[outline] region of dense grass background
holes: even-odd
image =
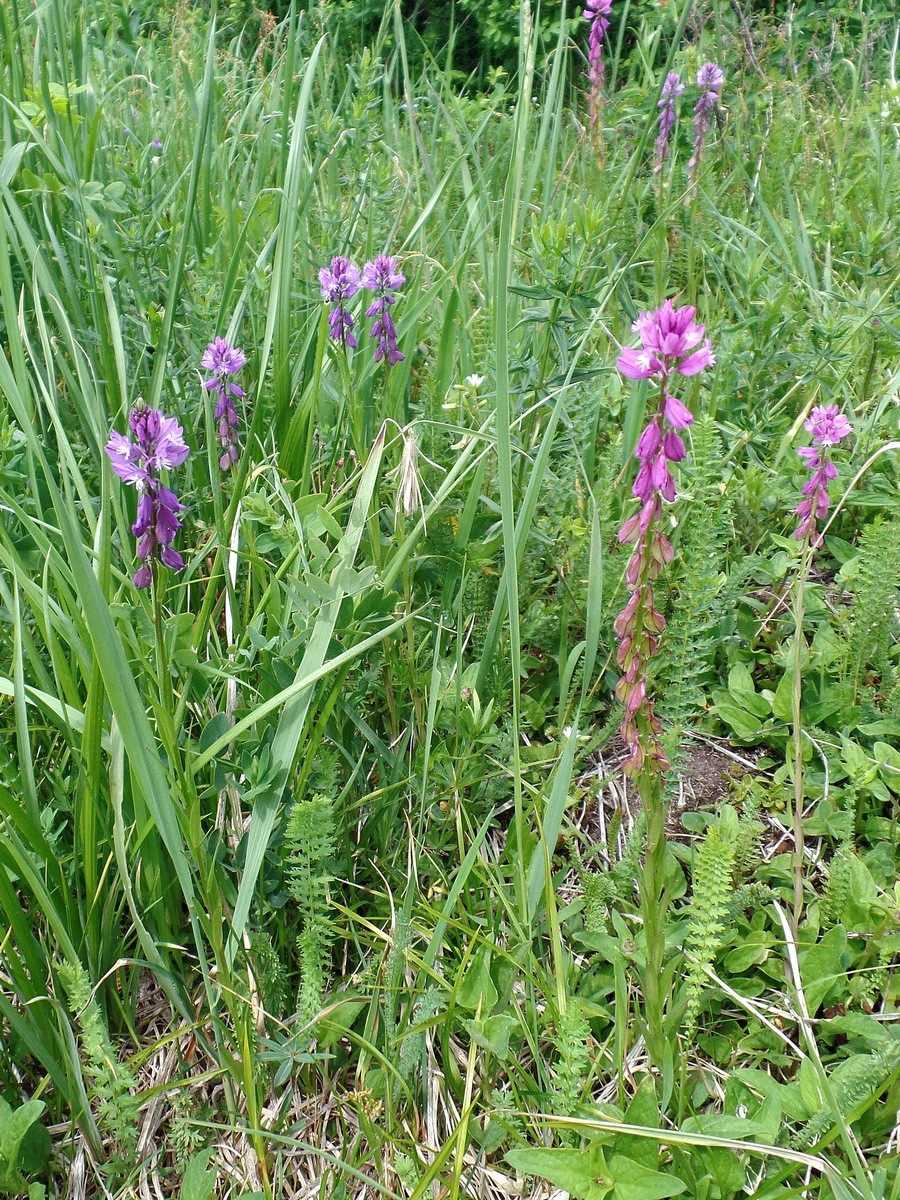
[[[323,5],[276,20],[158,8],[144,24],[113,4],[3,3],[0,170],[0,1090],[11,1108],[40,1099],[53,1153],[34,1123],[20,1158],[0,1106],[0,1189],[185,1195],[502,1196],[516,1191],[515,1150],[546,1148],[524,1185],[541,1195],[540,1173],[575,1196],[667,1196],[897,1196],[897,797],[900,787],[897,591],[900,557],[895,450],[900,355],[897,28],[878,7],[771,16],[719,6],[617,7],[608,39],[602,149],[585,137],[584,30],[572,15],[517,13],[517,65],[462,86],[455,59],[422,42],[395,5],[364,47],[343,9]],[[614,369],[636,313],[670,296],[697,306],[719,361],[683,394],[698,415],[673,517],[678,555],[665,585],[670,629],[655,681],[686,789],[699,737],[729,737],[746,773],[671,832],[669,1066],[652,1072],[641,1042],[641,938],[634,884],[641,841],[617,769],[612,621],[625,596],[615,529],[629,506],[630,457],[648,398]],[[795,877],[789,826],[793,539],[804,419],[814,403],[835,403],[854,420],[854,446],[841,458],[840,507],[806,589],[803,714],[807,819],[804,908],[800,929],[782,922]],[[177,475],[186,568],[152,595],[133,589],[133,496],[112,474],[102,448],[138,396],[181,420],[193,454]],[[369,337],[347,358],[331,344],[315,273],[337,253],[363,259],[397,253],[407,279],[395,309],[405,360],[388,371],[373,362]],[[199,359],[217,334],[246,350],[243,457],[223,478]],[[694,193],[685,194],[696,66],[712,57],[727,71],[721,110]],[[661,178],[651,172],[657,98],[668,69],[689,79],[671,158]],[[421,507],[406,503],[416,451]],[[682,1036],[687,1004],[698,1004],[696,1036]]]

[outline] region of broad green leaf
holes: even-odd
[[[636,1126],[655,1127],[659,1125],[660,1113],[653,1081],[647,1078],[639,1086],[625,1113],[625,1121]],[[647,1169],[654,1170],[659,1161],[659,1146],[650,1139],[621,1134],[617,1134],[612,1144],[612,1153],[634,1160]]]
[[[546,1148],[521,1149],[510,1151],[505,1158],[513,1167],[526,1174],[538,1176],[567,1191],[574,1200],[605,1200],[612,1193],[615,1182],[607,1168],[601,1146],[594,1145],[584,1149]],[[676,1193],[661,1192],[660,1197]]]
[[[772,702],[772,712],[777,719],[786,722],[792,720],[793,688],[794,670],[786,670],[777,684]]]
[[[752,739],[763,728],[763,721],[751,713],[744,707],[733,701],[728,693],[716,690],[713,693],[716,710],[720,716],[733,730],[736,735],[743,739]]]
[[[6,1188],[17,1190],[22,1186],[23,1181],[18,1168],[20,1147],[30,1127],[39,1119],[45,1108],[44,1102],[37,1100],[30,1101],[13,1110],[0,1098],[0,1181]]]
[[[800,967],[808,1008],[811,1016],[815,1015],[828,998],[835,997],[846,984],[846,971],[850,961],[846,932],[842,926],[836,926],[823,935],[819,943],[807,950],[800,958]]]
[[[615,1200],[663,1200],[667,1197],[677,1195],[686,1190],[686,1184],[675,1176],[655,1171],[646,1167],[632,1158],[628,1158],[621,1155],[613,1155],[608,1166],[615,1182],[613,1194]]]
[[[737,704],[755,716],[764,719],[770,715],[770,707],[766,700],[756,692],[751,673],[746,665],[741,662],[733,666],[729,672],[728,681],[728,691]]]
[[[481,1007],[482,1014],[490,1014],[499,996],[490,975],[490,966],[491,956],[489,947],[483,947],[471,959],[457,993],[457,1003],[463,1008],[474,1011]]]
[[[509,1049],[509,1039],[512,1031],[518,1024],[517,1019],[509,1014],[499,1014],[482,1019],[466,1021],[465,1026],[473,1041],[484,1049],[493,1053],[502,1060],[508,1057]]]
[[[209,1200],[214,1190],[217,1178],[216,1173],[207,1169],[212,1153],[211,1149],[206,1149],[193,1156],[185,1169],[178,1200]]]

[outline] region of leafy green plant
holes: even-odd
[[[298,1007],[302,1020],[311,1021],[322,1007],[325,990],[330,979],[331,942],[329,909],[331,877],[330,868],[335,853],[336,839],[334,804],[330,797],[319,793],[307,800],[299,800],[293,805],[285,834],[288,885],[296,908],[300,931],[297,935],[301,980]]]
[[[706,970],[710,967],[721,944],[732,895],[735,862],[739,847],[739,825],[737,813],[730,805],[724,805],[710,824],[697,851],[691,873],[692,891],[689,923],[685,944],[688,955],[688,965],[684,986],[686,1001],[684,1031],[686,1042],[690,1043],[695,1033],[702,992],[707,983]]]
[[[113,1169],[117,1170],[132,1162],[137,1140],[138,1128],[136,1120],[138,1108],[137,1082],[130,1068],[121,1062],[111,1042],[101,1010],[83,966],[75,959],[58,964],[58,973],[66,992],[71,1012],[79,1029],[85,1076],[91,1087],[90,1098],[96,1112],[98,1124],[111,1140],[114,1154]]]
[[[32,1100],[13,1109],[4,1099],[0,1098],[0,1194],[13,1196],[27,1193],[29,1200],[42,1200],[46,1193],[43,1184],[35,1182],[29,1184],[24,1176],[41,1170],[45,1167],[50,1156],[50,1139],[44,1126],[39,1123],[45,1107],[42,1101]]]

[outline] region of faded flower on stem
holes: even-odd
[[[720,67],[713,62],[706,62],[699,68],[696,82],[701,91],[694,109],[694,135],[692,153],[688,163],[689,190],[694,179],[702,158],[706,136],[708,132],[713,114],[719,101],[719,93],[724,81],[724,74]]]
[[[659,130],[655,143],[655,155],[654,172],[658,173],[662,171],[676,121],[676,99],[686,90],[679,73],[673,71],[667,75],[658,104],[660,110],[659,123]]]
[[[602,111],[605,71],[602,55],[602,47],[606,32],[610,24],[609,17],[612,7],[612,0],[587,0],[583,15],[590,23],[588,57],[589,103],[589,123],[591,135],[596,139],[600,132],[600,116]]]

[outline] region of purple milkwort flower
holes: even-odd
[[[659,132],[655,142],[656,158],[653,172],[658,173],[662,170],[676,119],[676,98],[684,92],[685,87],[678,72],[672,72],[667,75],[658,104],[660,110],[659,125]]]
[[[643,771],[663,775],[669,766],[661,741],[662,728],[647,690],[648,662],[657,651],[659,638],[665,627],[665,619],[656,608],[652,582],[673,558],[673,547],[659,527],[664,502],[675,500],[675,482],[668,465],[683,460],[687,451],[679,432],[692,423],[693,417],[687,407],[667,390],[672,377],[695,375],[715,362],[709,340],[704,338],[705,327],[695,322],[693,306],[676,309],[668,299],[659,309],[641,314],[631,327],[641,337],[642,349],[624,348],[616,364],[622,375],[632,379],[652,379],[659,384],[659,399],[655,413],[640,436],[635,452],[640,465],[632,490],[642,507],[624,522],[618,533],[618,542],[635,546],[624,577],[632,596],[613,624],[618,641],[617,663],[623,672],[615,692],[626,707],[620,733],[631,754],[624,767],[630,775]]]
[[[813,445],[797,450],[807,468],[813,472],[811,478],[803,485],[802,492],[804,498],[795,510],[800,522],[794,532],[795,539],[809,538],[811,546],[819,546],[822,540],[817,531],[817,523],[827,516],[829,505],[828,485],[837,475],[837,470],[827,453],[827,447],[835,445],[853,432],[847,417],[841,413],[836,405],[814,407],[803,427],[813,436]]]
[[[161,139],[157,137],[152,140],[149,144],[151,148],[157,150],[162,149],[163,143]]]
[[[218,423],[218,437],[223,450],[220,460],[221,470],[227,470],[238,460],[238,430],[239,420],[233,397],[244,398],[246,394],[240,386],[233,382],[228,381],[228,377],[237,374],[247,362],[247,357],[241,349],[232,346],[225,338],[217,337],[209,344],[201,359],[201,368],[212,373],[210,377],[203,381],[203,387],[208,391],[217,393],[217,400],[214,415]]]
[[[321,268],[318,273],[322,298],[328,302],[336,305],[329,314],[330,335],[334,341],[354,349],[358,349],[358,342],[352,331],[354,326],[353,318],[344,305],[344,301],[352,297],[359,290],[361,275],[359,268],[349,259],[343,256],[337,256],[331,259],[331,266]]]
[[[371,336],[379,339],[374,355],[376,363],[385,357],[388,365],[394,365],[406,357],[398,349],[396,330],[389,309],[395,302],[394,294],[405,282],[405,277],[398,269],[396,256],[382,255],[365,263],[361,277],[361,286],[378,293],[377,298],[366,311],[366,316],[377,318],[371,330]]]
[[[105,449],[115,473],[126,483],[135,487],[139,495],[137,515],[131,531],[138,540],[137,555],[142,562],[134,577],[134,583],[140,590],[149,587],[153,576],[153,562],[158,559],[171,569],[180,570],[184,565],[181,555],[171,547],[181,523],[176,514],[184,509],[174,492],[162,484],[158,478],[160,470],[170,470],[184,462],[190,452],[184,441],[182,428],[174,418],[167,418],[158,410],[136,403],[130,414],[129,422],[135,441],[112,429]]]
[[[622,374],[631,379],[654,379],[663,384],[674,372],[688,377],[697,374],[716,361],[708,339],[704,339],[705,327],[694,322],[695,308],[691,306],[676,309],[668,299],[661,307],[651,312],[642,312],[632,326],[633,331],[640,334],[642,349],[624,348],[616,364]],[[677,416],[668,418],[676,428],[682,428],[692,420],[684,405],[674,397],[666,396],[673,407],[672,412],[682,412],[681,425]]]
[[[724,74],[717,64],[707,61],[699,68],[696,82],[701,92],[694,109],[694,139],[692,152],[688,165],[688,174],[690,180],[700,163],[702,156],[705,138],[709,128],[712,114],[719,100],[719,91],[724,81]]]
[[[588,72],[590,91],[590,131],[595,133],[601,112],[605,71],[602,59],[602,43],[610,23],[608,18],[612,8],[612,0],[585,0],[584,18],[591,23],[589,35]]]

